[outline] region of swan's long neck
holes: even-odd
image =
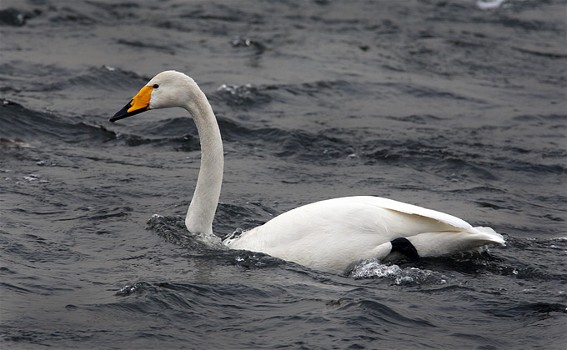
[[[193,197],[188,210],[185,222],[187,228],[191,233],[200,235],[206,239],[219,240],[213,235],[212,224],[213,220],[220,196],[223,174],[223,148],[221,136],[218,124],[212,109],[205,95],[196,85],[192,85],[191,100],[185,108],[191,113],[196,124],[200,140],[201,150],[201,164],[197,182]]]

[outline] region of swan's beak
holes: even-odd
[[[141,113],[150,109],[150,102],[151,94],[153,90],[153,86],[144,86],[133,98],[130,102],[119,111],[115,115],[109,119],[111,123],[112,122],[132,116]]]

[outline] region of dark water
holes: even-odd
[[[493,10],[480,10],[474,1],[137,1],[107,1],[4,0],[0,5],[0,233],[1,254],[0,329],[1,349],[181,349],[259,348],[316,349],[565,349],[567,338],[567,248],[565,171],[567,166],[567,63],[565,2],[557,0],[508,1]],[[262,223],[274,215],[304,203],[336,196],[366,194],[384,196],[448,212],[478,225],[489,225],[505,236],[509,245],[489,252],[389,266],[363,261],[348,276],[325,274],[259,254],[208,249],[185,237],[182,221],[197,175],[200,155],[196,129],[183,110],[157,110],[113,125],[107,121],[152,75],[166,69],[177,69],[193,76],[209,96],[220,123],[226,150],[226,174],[214,231],[220,236]]]

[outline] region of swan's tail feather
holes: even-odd
[[[487,244],[498,244],[504,246],[505,246],[505,241],[503,236],[492,229],[493,228],[487,227],[473,227],[473,230],[477,231],[472,233],[478,233],[479,235],[478,239],[483,239],[487,241]]]
[[[491,245],[499,245],[504,246],[505,242],[504,237],[488,227],[472,227],[458,232],[453,231],[441,232],[425,232],[414,236],[406,237],[415,247],[420,257],[435,257],[453,254],[458,252],[475,250],[484,246]]]

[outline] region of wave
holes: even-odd
[[[116,134],[102,126],[98,125],[89,125],[82,121],[76,122],[70,119],[45,112],[41,112],[28,109],[21,105],[11,101],[5,100],[1,100],[0,129],[0,138],[7,140],[17,140],[33,146],[38,146],[42,143],[46,142],[51,143],[57,143],[62,141],[66,143],[94,143],[106,142],[116,138]]]

